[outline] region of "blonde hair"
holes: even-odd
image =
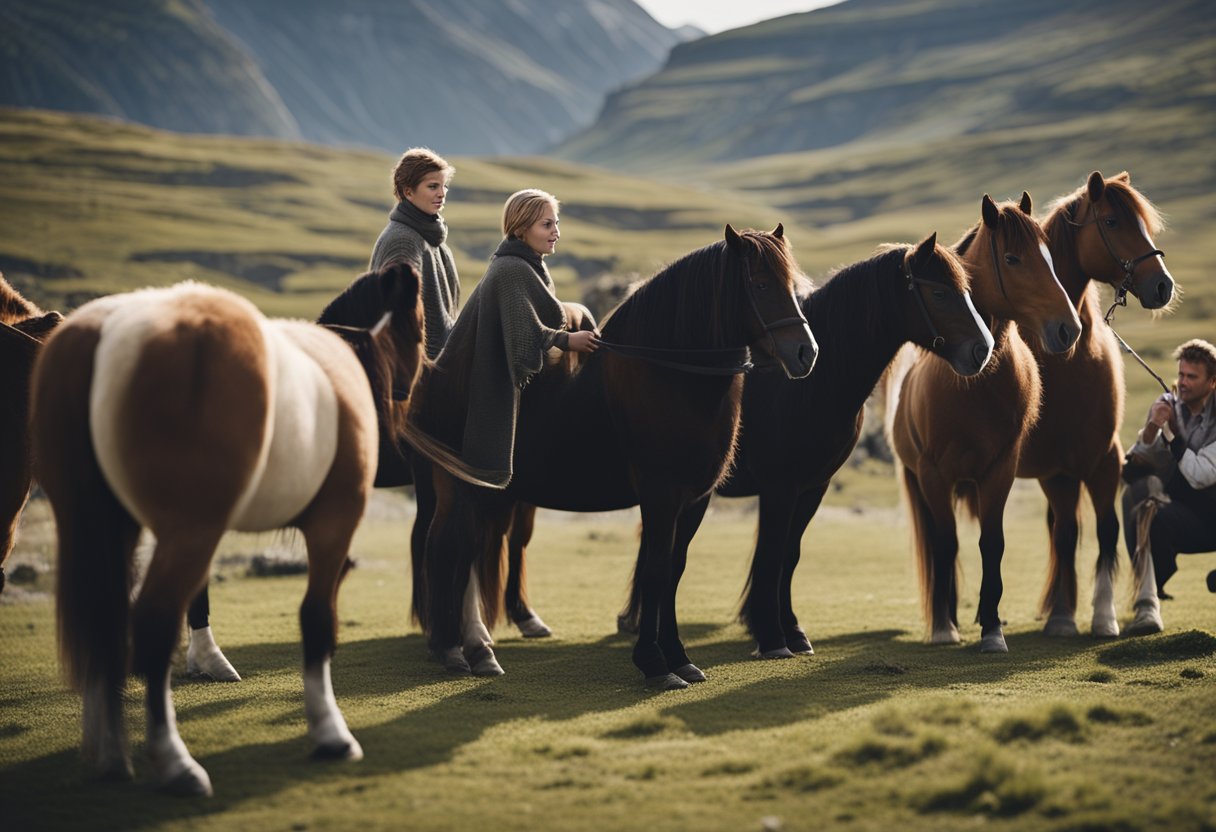
[[[523,232],[538,220],[546,207],[551,206],[555,214],[559,211],[559,202],[556,197],[542,190],[536,189],[525,189],[512,194],[507,200],[504,206],[502,220],[502,229],[505,236],[511,238],[521,238]]]
[[[406,200],[405,191],[415,189],[428,174],[441,171],[445,176],[445,183],[450,181],[456,170],[447,161],[427,147],[417,147],[406,150],[393,168],[392,179],[394,194],[398,201]]]

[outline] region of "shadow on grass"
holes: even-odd
[[[1090,639],[1051,640],[1034,633],[1008,635],[1011,655],[980,655],[974,646],[937,648],[902,639],[900,630],[862,631],[819,641],[819,654],[780,662],[766,679],[714,693],[715,670],[724,675],[732,664],[752,663],[735,634],[726,635],[719,624],[692,624],[682,628],[690,640],[719,637],[692,650],[692,657],[709,673],[710,681],[686,693],[659,694],[646,689],[631,662],[632,636],[609,636],[596,643],[511,640],[501,642],[496,650],[509,675],[494,679],[451,677],[427,658],[421,634],[342,643],[334,663],[334,680],[339,706],[358,699],[381,700],[415,691],[426,705],[395,707],[381,724],[351,724],[367,755],[358,765],[309,761],[310,744],[304,733],[280,742],[247,744],[198,759],[211,775],[217,794],[212,800],[170,798],[150,791],[141,747],[136,748],[137,783],[97,783],[73,752],[57,752],[3,768],[0,789],[8,828],[95,829],[99,817],[107,828],[150,829],[166,822],[208,817],[305,783],[324,784],[327,789],[359,788],[359,778],[423,769],[443,763],[498,724],[521,720],[568,721],[590,714],[615,712],[648,701],[661,705],[660,716],[679,719],[692,733],[704,736],[739,730],[760,730],[878,702],[908,689],[945,689],[966,684],[984,684],[1048,665],[1059,658],[1100,648]],[[231,651],[250,674],[286,669],[284,644],[266,644]],[[240,696],[183,709],[182,720],[225,713],[245,701]],[[258,657],[273,659],[269,668],[257,665]]]

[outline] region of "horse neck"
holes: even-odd
[[[907,291],[893,264],[902,263],[903,251],[895,250],[877,267],[872,263],[845,268],[811,295],[802,305],[812,331],[820,341],[819,358],[811,378],[828,386],[852,405],[861,406],[868,397],[884,371],[909,336],[901,311],[901,298]]]
[[[1061,204],[1042,225],[1047,235],[1055,273],[1073,305],[1080,311],[1081,301],[1092,281],[1082,272],[1079,259],[1077,228],[1069,222],[1069,207]]]

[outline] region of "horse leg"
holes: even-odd
[[[317,759],[339,759],[360,760],[363,755],[361,746],[351,733],[336,702],[331,683],[331,662],[336,646],[337,622],[336,603],[339,586],[350,564],[348,553],[360,512],[353,512],[354,523],[343,517],[312,515],[302,527],[307,548],[309,565],[307,589],[299,611],[303,645],[303,683],[308,734],[314,745],[312,756]]]
[[[686,682],[693,683],[706,681],[706,676],[688,657],[679,635],[676,608],[676,598],[679,583],[686,565],[688,548],[702,521],[710,499],[708,495],[688,506],[681,512],[677,523],[675,543],[673,550],[671,583],[670,590],[660,611],[659,632],[659,644],[671,672]]]
[[[205,585],[191,603],[187,612],[187,621],[190,631],[187,652],[187,671],[190,675],[210,678],[215,681],[232,682],[240,681],[240,676],[224,655],[215,640],[209,622],[209,589]]]
[[[430,462],[416,453],[411,453],[411,462],[415,491],[416,515],[411,531],[410,545],[411,557],[411,620],[420,622],[420,613],[425,602],[425,559],[427,535],[436,510],[438,498]]]
[[[1107,638],[1118,637],[1119,631],[1114,596],[1114,583],[1118,566],[1117,550],[1119,535],[1119,522],[1115,507],[1115,500],[1120,480],[1122,454],[1118,445],[1113,444],[1094,471],[1084,480],[1095,512],[1099,550],[1095,573],[1091,632],[1094,637]]]
[[[979,543],[982,563],[982,575],[977,620],[981,627],[980,653],[1008,653],[999,613],[999,603],[1003,593],[1001,566],[1005,544],[1003,525],[1003,513],[1014,478],[1014,462],[992,472],[979,486],[978,501],[981,530]]]
[[[1067,475],[1058,475],[1040,480],[1040,486],[1049,502],[1049,511],[1053,522],[1050,533],[1048,580],[1040,604],[1040,613],[1048,616],[1043,633],[1048,636],[1074,636],[1078,634],[1075,618],[1077,595],[1075,560],[1079,531],[1079,519],[1080,481]]]
[[[529,605],[527,591],[526,549],[534,531],[536,506],[521,502],[516,504],[511,518],[510,529],[507,539],[508,547],[508,571],[504,601],[507,613],[525,638],[540,638],[552,636],[552,631]]]
[[[785,548],[784,567],[782,571],[779,603],[782,617],[781,625],[786,637],[786,645],[792,653],[800,655],[814,655],[814,649],[792,608],[792,576],[800,560],[802,536],[819,507],[828,487],[827,483],[803,493],[799,497],[788,533]]]
[[[957,616],[958,588],[958,538],[951,496],[951,488],[931,466],[922,466],[919,474],[904,468],[904,479],[913,521],[914,546],[916,551],[923,612],[930,625],[929,643],[934,644],[957,644],[960,640]]]
[[[435,510],[426,534],[423,561],[415,591],[415,610],[426,633],[430,652],[450,673],[469,674],[471,670],[464,656],[461,641],[461,627],[466,589],[474,556],[472,552],[484,535],[482,528],[485,519],[472,507],[476,500],[474,488],[449,475],[437,466],[431,466],[436,495]]]
[[[638,489],[641,493],[642,536],[635,576],[640,595],[640,612],[638,636],[631,659],[645,677],[648,685],[662,691],[688,687],[688,682],[669,671],[667,660],[659,644],[660,611],[670,592],[675,534],[681,508],[679,496],[675,488],[666,489],[652,485]]]
[[[780,591],[782,560],[797,497],[795,490],[788,487],[762,488],[760,495],[757,540],[746,590],[746,595],[740,616],[757,642],[753,656],[764,659],[792,658],[793,654],[786,645],[786,637],[781,626]]]
[[[160,536],[133,611],[132,625],[133,668],[146,678],[147,747],[157,788],[167,792],[184,795],[212,795],[209,774],[190,755],[178,732],[169,681],[171,656],[179,640],[181,622],[189,601],[205,583],[211,557],[222,533],[221,527]]]

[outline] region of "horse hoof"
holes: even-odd
[[[689,683],[673,673],[668,673],[660,676],[648,677],[645,681],[648,688],[660,691],[667,691],[683,689],[689,687]]]
[[[179,772],[158,783],[157,790],[164,793],[179,796],[213,797],[213,791],[209,775],[197,762],[191,760],[192,765],[187,765]]]
[[[1073,618],[1061,616],[1059,617],[1050,617],[1044,626],[1043,635],[1050,637],[1074,637],[1079,635],[1079,631]]]
[[[1095,638],[1117,638],[1120,634],[1120,629],[1116,619],[1112,618],[1101,620],[1095,619],[1091,625],[1091,635]]]
[[[982,636],[979,648],[981,653],[1008,653],[1008,648],[1002,631],[999,629],[994,632]]]
[[[505,671],[498,662],[494,653],[489,647],[483,647],[475,652],[469,659],[472,674],[476,676],[489,677],[505,675]]]
[[[310,757],[315,760],[336,761],[346,760],[353,761],[362,760],[363,752],[359,743],[352,736],[349,740],[316,746]]]
[[[950,628],[934,630],[930,638],[930,643],[936,645],[952,645],[959,644],[961,640],[959,632],[955,626]]]
[[[442,663],[446,671],[452,674],[459,674],[463,675],[471,673],[471,668],[460,647],[454,647],[435,653],[436,659]]]
[[[191,631],[187,653],[187,673],[192,677],[209,679],[222,682],[240,682],[241,678],[216,644],[209,627]]]
[[[1155,634],[1163,631],[1164,627],[1159,608],[1155,605],[1143,604],[1137,606],[1135,618],[1124,630],[1124,635],[1132,637]]]
[[[788,640],[786,645],[790,652],[796,655],[814,655],[814,650],[812,645],[809,640],[804,635],[800,637],[796,636]]]
[[[786,646],[782,646],[768,650],[762,650],[758,649],[753,652],[753,657],[764,660],[777,659],[788,659],[794,657],[794,653]]]
[[[517,622],[516,625],[525,638],[545,638],[552,636],[552,631],[543,621],[539,616],[534,614],[528,618]]]
[[[697,683],[707,681],[706,675],[695,664],[689,663],[674,669],[671,672],[688,683]]]

